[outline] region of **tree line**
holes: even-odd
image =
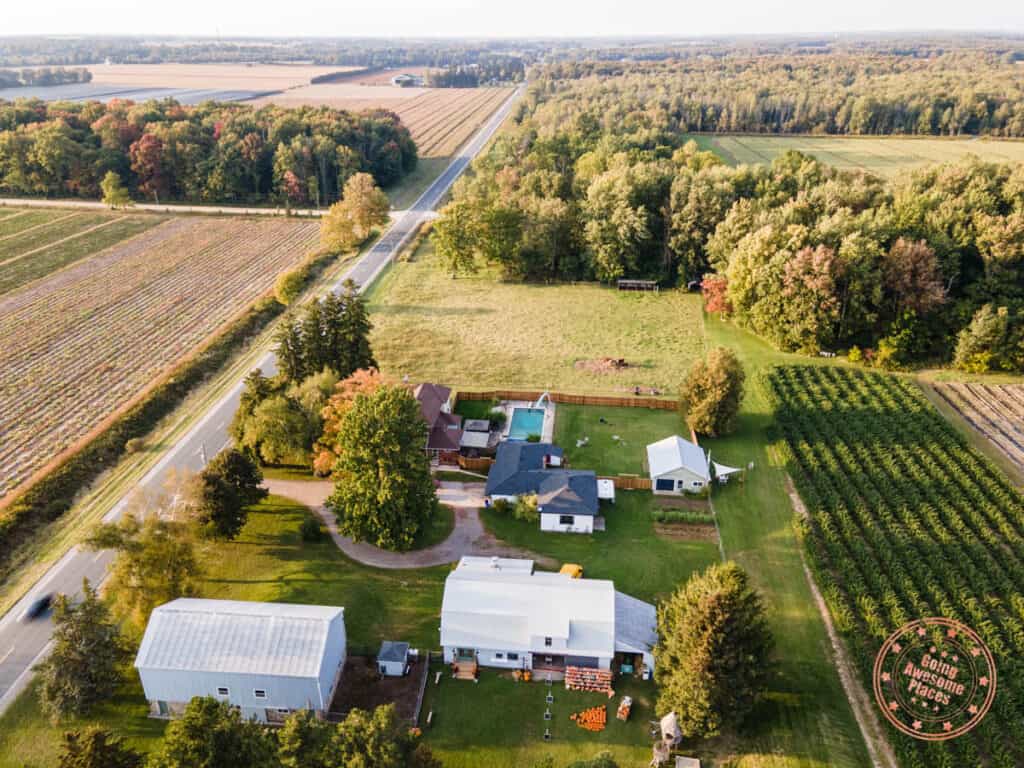
[[[518,82],[525,78],[525,66],[522,58],[518,56],[492,54],[480,58],[476,61],[468,64],[449,65],[443,68],[428,70],[426,84],[431,87],[475,87],[491,82]]]
[[[657,102],[607,100],[621,86],[576,84],[569,92],[538,82],[517,116],[517,126],[503,134],[458,185],[432,232],[441,263],[455,275],[492,263],[512,281],[645,278],[683,286],[703,286],[709,310],[723,312],[783,349],[810,352],[850,348],[882,367],[902,367],[926,360],[947,360],[963,338],[957,364],[971,369],[1020,370],[1024,362],[1019,340],[1024,333],[1024,166],[968,160],[906,172],[889,181],[861,172],[841,171],[793,151],[766,165],[729,167],[713,153],[700,151]]]
[[[92,74],[87,68],[79,68],[69,69],[62,67],[42,67],[16,70],[0,69],[0,88],[13,88],[31,86],[53,86],[72,83],[86,83],[92,81]]]
[[[380,109],[357,114],[325,107],[279,108],[208,102],[191,108],[168,99],[137,104],[129,101],[71,103],[34,100],[0,101],[0,193],[20,195],[98,197],[103,178],[114,171],[134,196],[150,199],[216,202],[274,202],[297,205],[323,205],[338,199],[347,179],[360,172],[370,173],[378,185],[389,186],[416,167],[417,150],[408,130],[395,114]]]
[[[538,71],[538,79],[546,90],[578,92],[581,84],[589,91],[588,98],[623,104],[626,109],[640,104],[681,131],[701,132],[806,133],[837,135],[961,135],[1024,136],[1024,74],[1015,56],[988,50],[964,48],[918,57],[863,51],[763,54],[734,50],[721,56],[634,62],[589,60],[556,62]]]

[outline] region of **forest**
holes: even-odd
[[[217,202],[273,202],[296,205],[323,205],[337,200],[345,181],[357,172],[369,172],[380,186],[390,185],[415,168],[418,153],[408,131],[395,114],[382,110],[354,113],[323,107],[286,108],[209,103],[187,108],[170,99],[137,104],[126,101],[71,103],[22,100],[0,103],[0,193],[52,197],[98,197],[103,176],[113,170],[135,197],[151,199]]]
[[[533,84],[510,129],[458,184],[453,199],[433,228],[437,251],[453,273],[474,270],[480,261],[498,264],[506,279],[534,281],[644,277],[693,288],[703,285],[709,311],[721,311],[783,349],[810,352],[850,348],[883,368],[900,368],[926,361],[946,361],[955,354],[958,365],[973,370],[1021,370],[1024,359],[1024,167],[971,161],[908,172],[887,182],[862,172],[839,171],[793,151],[768,166],[731,166],[687,140],[680,115],[655,93],[644,92],[632,76],[596,81],[543,78]]]
[[[28,86],[52,86],[71,83],[86,83],[92,81],[92,74],[88,69],[82,68],[67,69],[63,67],[42,67],[17,70],[0,69],[0,88],[14,88]]]

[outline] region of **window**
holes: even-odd
[[[561,515],[559,518],[559,525],[568,525],[570,526],[574,524],[574,515]]]
[[[497,660],[504,660],[506,655],[502,652],[496,652],[494,655],[494,659]]]
[[[671,491],[676,489],[676,482],[670,478],[658,478],[655,482],[655,489],[662,491]]]
[[[217,695],[222,696],[229,696],[229,689],[226,687],[217,687]]]
[[[285,715],[290,714],[291,710],[286,708],[279,708],[275,711],[280,714]]]
[[[551,647],[552,645],[552,638],[550,637],[545,637],[544,642],[545,646],[547,647]]]
[[[509,652],[507,655],[507,660],[510,661],[518,661],[519,657],[518,653]]]
[[[255,698],[260,699],[266,699],[267,697],[266,691],[263,689],[254,689],[253,694]]]

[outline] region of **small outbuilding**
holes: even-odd
[[[409,659],[410,647],[408,642],[383,641],[377,656],[377,664],[379,673],[383,676],[399,677],[407,674],[409,667]]]
[[[652,491],[657,494],[679,495],[683,493],[699,493],[708,486],[711,480],[711,470],[707,454],[701,447],[677,435],[674,435],[647,446],[647,462],[652,485]]]

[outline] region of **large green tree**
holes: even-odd
[[[266,727],[243,718],[239,709],[225,702],[208,697],[193,699],[186,707],[181,717],[172,721],[167,729],[161,746],[148,762],[148,768],[237,768],[242,765],[248,768],[277,768],[274,739]]]
[[[366,541],[385,549],[406,550],[412,546],[419,532],[435,513],[436,501],[429,460],[424,450],[427,428],[420,412],[419,404],[407,388],[384,385],[369,395],[359,394],[341,420],[337,434],[337,461],[334,468],[335,489],[326,504],[337,514],[340,531],[358,541]]]
[[[51,653],[38,667],[40,682],[39,691],[41,707],[55,720],[70,715],[81,715],[113,694],[121,679],[119,666],[129,655],[106,605],[86,579],[82,588],[83,598],[78,604],[72,604],[65,594],[56,598],[53,614],[54,628]]]
[[[737,564],[730,562],[711,566],[702,573],[693,576],[658,608],[658,633],[656,678],[659,688],[657,710],[660,715],[673,711],[678,715],[681,730],[686,737],[711,737],[740,725],[766,690],[770,674],[773,642],[760,597],[749,584],[747,575]]]
[[[355,173],[345,181],[341,200],[333,205],[321,221],[321,245],[334,251],[345,252],[354,249],[369,237],[374,228],[387,223],[390,204],[385,193],[377,187],[372,176],[366,173]]]
[[[727,434],[735,429],[739,409],[743,398],[745,375],[741,364],[735,353],[723,346],[710,351],[704,360],[697,361],[691,368],[683,382],[680,395],[680,412],[687,425],[698,434],[715,437]]]
[[[261,487],[263,477],[258,466],[247,454],[233,448],[229,448],[216,455],[196,477],[191,502],[196,521],[204,534],[216,538],[235,539],[247,520],[247,508],[267,496],[267,490]]]

